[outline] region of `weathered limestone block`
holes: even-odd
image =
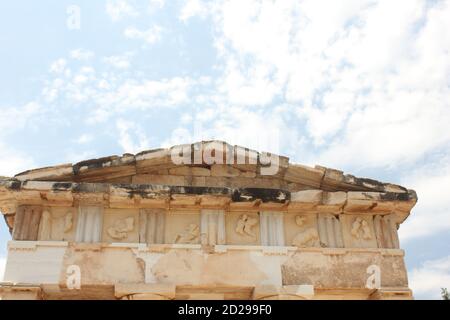
[[[242,171],[227,165],[215,164],[211,166],[211,176],[216,177],[236,177],[240,175]]]
[[[359,213],[370,212],[374,208],[375,208],[379,199],[379,193],[369,192],[347,192],[347,202],[344,208],[344,212],[348,212],[351,213],[355,212]]]
[[[18,193],[14,193],[15,199],[16,199],[18,203],[26,205],[36,205],[38,206],[42,204],[42,200],[41,194],[39,191],[31,190],[24,190]]]
[[[73,176],[73,171],[72,164],[64,164],[56,166],[42,168],[26,171],[18,174],[14,177],[21,181],[32,180],[36,180],[59,181],[66,181],[70,180]]]
[[[132,181],[133,184],[146,184],[167,185],[184,186],[188,185],[186,178],[184,176],[168,175],[141,174],[136,174],[138,175],[133,176]]]
[[[12,236],[14,240],[21,240],[36,241],[38,238],[39,224],[41,219],[42,211],[42,206],[20,206],[17,211],[14,221],[14,228]]]
[[[376,215],[374,218],[374,223],[376,238],[377,243],[379,248],[399,248],[399,241],[397,229],[398,225],[396,221],[395,215],[385,215],[387,216]]]
[[[289,164],[289,165],[283,178],[289,181],[294,182],[300,184],[310,186],[316,188],[320,188],[322,179],[324,175],[325,170],[318,168],[311,168],[306,166],[294,164]]]
[[[21,241],[11,241],[9,244],[8,258],[5,270],[4,282],[37,284],[55,284],[59,283],[60,273],[66,273],[66,269],[62,269],[62,264],[67,247],[67,242],[46,242],[49,244],[43,246],[36,242],[30,243],[25,243]]]
[[[322,203],[322,197],[323,191],[319,190],[307,190],[291,193],[291,201],[289,205],[289,210],[299,210],[310,211],[316,209],[316,207]]]
[[[165,219],[166,214],[164,209],[141,209],[140,212],[139,225],[140,223],[139,241],[140,243],[155,244],[160,244],[164,243]]]
[[[412,300],[413,298],[413,294],[411,290],[407,288],[403,287],[395,287],[391,288],[387,287],[389,288],[382,288],[377,290],[373,293],[370,295],[369,299],[372,300]]]
[[[354,248],[377,248],[377,241],[375,235],[375,231],[373,223],[373,215],[341,215],[340,217],[343,233],[345,247]]]
[[[80,206],[78,213],[77,226],[75,238],[76,242],[84,242],[91,243],[100,242],[102,237],[103,217],[103,207],[85,206]]]
[[[184,166],[180,167],[172,168],[168,170],[168,174],[178,176],[176,175],[185,176],[211,176],[211,172],[210,169],[201,167],[195,167]]]
[[[105,209],[103,215],[103,220],[102,241],[111,243],[112,242],[137,243],[139,242],[139,209]]]
[[[199,203],[202,207],[203,208],[208,209],[212,209],[223,208],[227,207],[231,200],[230,196],[226,195],[225,196],[205,195],[200,195],[199,197],[198,195]]]
[[[284,212],[270,212],[264,211],[259,213],[260,217],[260,227],[261,241],[261,245],[266,246],[285,246],[284,237]]]
[[[73,193],[74,200],[73,205],[76,206],[107,206],[109,205],[109,201],[107,197],[107,193],[103,192],[93,193],[95,192],[81,192],[79,193]]]
[[[320,238],[321,246],[332,248],[341,248],[344,246],[343,242],[342,233],[342,229],[341,224],[338,218],[334,215],[330,214],[326,214],[320,213],[318,216],[318,226]]]
[[[165,243],[172,244],[200,244],[200,216],[199,212],[178,211],[176,212],[171,212],[167,213],[166,218],[165,239]]]
[[[129,176],[136,174],[135,159],[134,155],[128,154],[124,154],[122,157],[116,156],[105,157],[97,159],[82,161],[73,165],[74,179],[76,181],[87,181],[91,182],[102,181],[106,179],[111,179]]]
[[[68,191],[50,191],[44,194],[48,205],[68,206],[72,206],[73,202],[73,199],[72,192]]]
[[[131,193],[130,193],[128,189],[115,186],[111,186],[110,188],[109,195],[109,206],[113,208],[134,208],[139,201],[139,197],[135,197],[135,194]]]
[[[381,287],[401,287],[406,289],[408,285],[405,263],[402,255],[383,255],[379,252],[356,252],[352,251],[342,254],[324,254],[317,252],[299,251],[288,259],[282,266],[283,285],[312,284],[316,290],[324,288],[366,288],[367,282],[369,276],[368,269],[371,266],[376,266],[380,268],[381,279]]]
[[[114,285],[120,283],[144,283],[144,267],[143,262],[137,259],[133,249],[123,244],[123,246],[112,244],[108,246],[103,245],[99,246],[91,244],[83,246],[78,245],[74,246],[71,245],[67,247],[63,256],[63,260],[57,265],[60,271],[59,276],[59,283],[66,284],[68,275],[67,271],[69,267],[75,265],[79,267],[81,274],[81,287],[99,285]]]
[[[165,253],[140,252],[138,257],[145,261],[146,279],[146,283],[158,283],[177,284],[177,288],[184,286],[195,286],[213,289],[219,285],[222,286],[247,287],[262,284],[282,286],[281,270],[280,265],[289,257],[277,255],[265,255],[260,250],[256,251],[246,250],[229,250],[223,253],[205,253],[201,248],[195,249],[176,249],[170,250]]]
[[[222,245],[226,243],[225,228],[225,215],[223,210],[201,210],[201,224],[200,228],[201,234],[201,244],[206,245]]]
[[[142,152],[135,155],[136,165],[136,170],[137,174],[149,172],[161,169],[166,169],[177,166],[173,163],[170,150],[166,149],[156,149]]]
[[[325,171],[322,180],[321,188],[328,191],[337,191],[340,189],[340,185],[344,183],[344,176],[342,171],[329,168],[325,168],[318,166],[314,167],[317,169],[325,169]]]
[[[71,207],[67,208],[59,207],[53,207],[44,209],[42,214],[41,219],[39,226],[39,233],[38,240],[49,241],[51,240],[56,241],[73,241],[75,238],[76,214],[76,209]]]
[[[29,285],[23,284],[19,285],[15,284],[0,284],[0,296],[1,300],[42,300],[42,290],[40,286]]]
[[[317,208],[318,212],[331,213],[337,214],[342,212],[343,208],[347,201],[347,193],[345,192],[323,192],[322,203],[322,204],[317,206]]]
[[[320,247],[320,240],[317,223],[317,214],[290,213],[285,215],[285,231],[286,245],[301,247]]]
[[[260,234],[260,219],[258,213],[252,212],[231,212],[226,214],[226,226],[227,244],[236,244],[257,245],[261,245]]]

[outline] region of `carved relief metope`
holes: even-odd
[[[45,209],[42,213],[41,220],[39,226],[39,240],[47,241],[52,240],[63,240],[65,239],[64,235],[72,230],[73,224],[73,213],[69,210],[64,216],[58,217],[54,217],[50,209]]]
[[[174,243],[181,243],[190,244],[197,243],[200,235],[200,229],[198,225],[194,224],[189,224],[185,229],[184,231],[176,235],[175,240],[174,238]]]
[[[127,238],[129,233],[130,232],[134,230],[134,218],[132,217],[127,217],[127,218],[115,220],[114,224],[110,227],[107,230],[108,235],[112,238],[118,240],[122,240]]]
[[[341,216],[341,221],[343,228],[344,239],[345,247],[352,248],[377,248],[377,242],[375,238],[375,234],[372,215],[345,215],[347,214]]]
[[[301,247],[312,247],[319,246],[320,242],[320,238],[317,229],[313,227],[308,227],[310,228],[306,228],[302,231],[297,234],[292,241],[292,245],[294,246]],[[295,219],[296,225],[299,227],[304,227],[305,222],[307,217],[303,216],[296,216]]]
[[[355,218],[352,224],[351,233],[354,238],[359,239],[369,240],[372,239],[372,235],[368,222],[364,219],[358,217],[356,218]]]
[[[248,236],[253,238],[257,237],[255,231],[254,233],[253,227],[257,225],[259,221],[255,218],[250,217],[246,214],[242,214],[244,215],[241,215],[238,221],[235,229],[236,233],[237,233],[243,236]]]

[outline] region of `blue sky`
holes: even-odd
[[[450,119],[450,1],[403,0],[393,1],[356,0],[340,1],[255,1],[133,0],[99,1],[16,1],[0,2],[0,175],[10,176],[29,168],[81,161],[85,159],[213,138],[289,156],[292,162],[333,167],[360,176],[401,184],[418,192],[419,200],[410,217],[400,228],[401,245],[405,249],[410,282],[417,298],[439,298],[440,287],[450,287]],[[4,258],[9,237],[4,225],[0,224],[0,265]]]

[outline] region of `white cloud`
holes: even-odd
[[[94,107],[85,110],[87,122],[92,123],[101,122],[112,116],[124,113],[131,109],[139,109],[144,110],[153,108],[178,106],[190,101],[191,90],[197,83],[201,86],[205,85],[205,78],[192,79],[188,77],[181,77],[165,78],[158,80],[151,80],[144,78],[130,78],[126,70],[127,59],[131,57],[133,53],[124,53],[123,55],[106,57],[104,61],[109,66],[114,65],[114,69],[106,71],[96,71],[93,67],[83,66],[73,72],[67,77],[57,77],[48,81],[42,92],[43,98],[48,102],[55,102],[68,108],[83,107],[84,102]]]
[[[130,39],[135,39],[142,40],[149,44],[153,44],[157,42],[161,39],[161,34],[163,30],[162,27],[158,26],[159,25],[155,25],[150,28],[146,30],[140,30],[134,27],[129,27],[125,29],[124,33],[125,37],[129,38]]]
[[[100,118],[91,120],[104,120],[103,116],[108,116],[116,113],[122,113],[132,109],[139,109],[144,110],[153,108],[178,106],[189,101],[189,93],[191,86],[195,84],[195,79],[175,77],[170,79],[163,79],[159,81],[149,80],[145,80],[139,81],[128,79],[124,81],[111,90],[104,92],[97,92],[91,97],[98,107],[96,113]]]
[[[409,272],[409,280],[410,286],[416,299],[441,299],[441,288],[446,288],[450,289],[450,255],[439,259],[426,261],[419,267]]]
[[[6,258],[4,257],[0,257],[0,282],[3,281],[4,277],[4,273],[6,264]]]
[[[67,62],[66,60],[61,58],[53,62],[50,67],[50,72],[55,73],[62,73],[65,69]]]
[[[130,0],[108,0],[106,4],[106,11],[109,16],[110,16],[111,20],[115,22],[123,19],[127,17],[135,17],[139,15],[138,11],[136,9]]]
[[[421,168],[417,169],[410,175],[401,182],[417,192],[419,200],[406,222],[401,226],[400,231],[401,239],[406,241],[415,238],[423,237],[447,230],[450,230],[450,199],[448,196],[448,190],[450,190],[450,155],[447,155],[439,160],[434,160],[432,165],[429,164]]]
[[[11,137],[22,130],[34,131],[38,126],[38,121],[45,119],[45,110],[41,105],[33,101],[18,107],[2,107],[0,114],[0,150],[3,150],[0,154],[0,176],[11,176],[28,169],[34,166],[33,158],[27,153],[17,149],[11,144]]]
[[[122,119],[118,119],[116,122],[116,126],[119,132],[119,138],[118,143],[122,148],[124,152],[131,153],[136,153],[150,148],[150,143],[145,133],[140,126],[136,123]],[[136,139],[132,139],[134,134]]]
[[[133,55],[132,53],[124,53],[126,54],[106,57],[104,59],[105,62],[116,68],[121,69],[125,69],[129,68],[131,64],[130,60]]]
[[[5,142],[0,141],[0,147],[2,151],[0,155],[0,176],[11,177],[18,173],[29,169],[36,166],[32,157],[18,150],[12,148],[4,143]]]
[[[88,60],[94,57],[95,54],[92,51],[79,48],[78,49],[72,50],[70,53],[70,57],[77,60]]]
[[[209,12],[210,8],[210,6],[205,2],[201,0],[186,0],[181,10],[179,15],[179,19],[185,22],[192,17],[197,16],[203,18],[207,16]]]
[[[150,2],[150,8],[159,8],[159,9],[164,7],[165,3],[165,0],[152,0],[148,1]]]
[[[424,0],[378,1],[349,1],[339,2],[319,1],[229,1],[218,2],[210,11],[215,25],[215,43],[220,57],[223,74],[218,81],[218,91],[233,105],[271,107],[278,97],[296,106],[294,110],[304,127],[299,126],[294,130],[301,130],[310,141],[309,147],[314,155],[314,162],[337,167],[347,166],[370,167],[399,166],[406,163],[412,164],[425,154],[450,143],[450,133],[446,128],[450,121],[449,90],[450,59],[449,2],[430,3]]]
[[[81,144],[86,144],[92,141],[94,137],[93,136],[92,134],[86,133],[84,134],[83,134],[76,139],[75,140],[76,143]]]

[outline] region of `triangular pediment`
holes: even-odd
[[[318,189],[326,191],[361,191],[394,192],[398,193],[407,192],[406,188],[396,185],[363,178],[358,178],[338,170],[319,166],[311,167],[298,164],[290,163],[288,157],[263,152],[259,152],[240,146],[233,146],[223,141],[205,141],[196,143],[144,151],[136,154],[129,154],[117,155],[82,161],[74,164],[66,164],[29,170],[18,174],[13,178],[19,180],[81,182],[166,185],[175,186],[250,188],[282,189],[292,192],[304,190]]]

